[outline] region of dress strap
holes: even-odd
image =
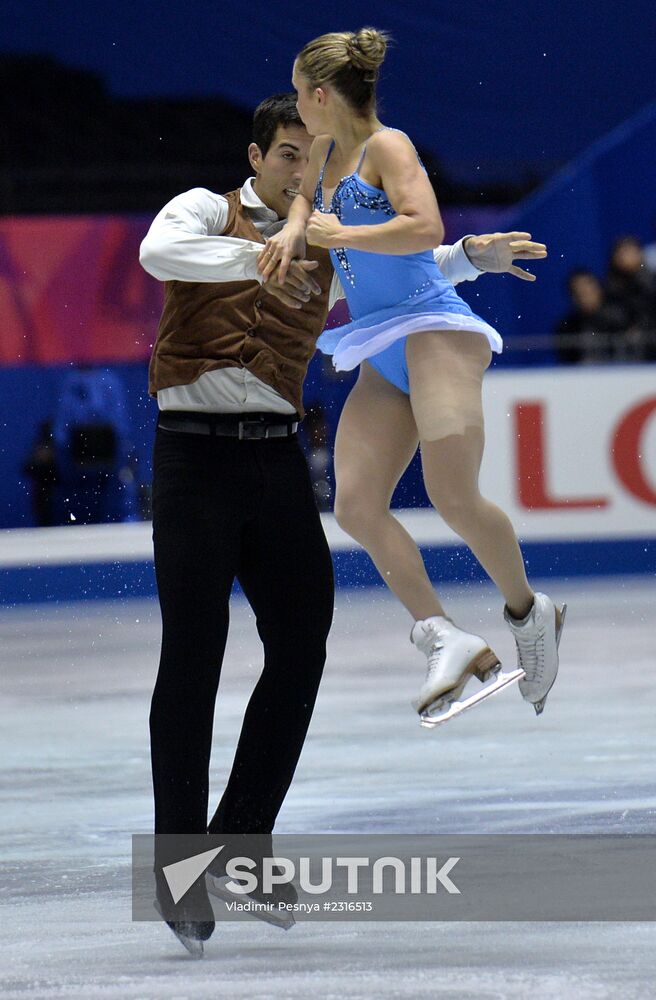
[[[366,141],[359,161],[356,167],[354,172],[358,173],[364,160],[367,149],[368,143],[370,141],[371,135],[367,141]],[[389,130],[389,127],[383,126],[376,130],[372,135],[384,130]]]
[[[331,138],[331,142],[326,155],[319,177],[319,184],[323,185],[323,179],[327,163],[331,155],[335,145],[335,140]]]

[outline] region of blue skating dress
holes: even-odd
[[[343,286],[352,322],[323,332],[317,344],[323,353],[332,355],[335,370],[352,370],[366,359],[389,381],[408,394],[409,388],[405,351],[405,339],[410,333],[430,330],[479,331],[487,337],[492,350],[498,353],[502,350],[502,340],[498,332],[471,310],[440,271],[430,250],[401,256],[339,248],[330,250],[332,261]],[[323,179],[326,165],[334,147],[332,141],[315,190],[314,209],[334,213],[343,225],[376,225],[388,221],[397,215],[384,191],[367,183],[358,175],[366,150],[366,144],[355,172],[342,178],[335,189],[330,206],[326,208],[323,202]]]

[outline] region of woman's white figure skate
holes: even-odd
[[[411,641],[427,657],[428,667],[425,681],[416,700],[413,704],[420,716],[420,724],[425,727],[434,727],[446,722],[520,680],[524,677],[524,670],[520,668],[507,672],[502,671],[500,661],[481,636],[467,633],[457,627],[447,618],[436,616],[415,623],[411,633]],[[493,681],[463,700],[459,700],[464,689],[473,676],[482,682]]]
[[[537,716],[542,713],[547,696],[556,679],[559,663],[559,644],[565,619],[566,604],[559,610],[547,595],[536,592],[532,609],[523,621],[513,619],[505,607],[504,616],[516,641],[518,660],[518,666],[524,670],[526,677],[520,681],[519,688],[524,699],[533,704]]]

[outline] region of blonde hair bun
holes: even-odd
[[[365,27],[350,35],[347,40],[346,45],[349,60],[354,67],[365,72],[375,72],[383,62],[385,57],[389,36],[385,33],[371,27]]]
[[[306,44],[297,57],[296,64],[301,74],[305,76],[311,88],[318,88],[329,82],[358,114],[370,114],[376,111],[375,90],[379,68],[384,60],[387,47],[391,39],[387,33],[371,27],[365,27],[356,32],[335,32],[322,35]]]

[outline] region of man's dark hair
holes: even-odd
[[[278,127],[293,125],[303,127],[303,123],[298,113],[296,106],[297,97],[295,93],[282,93],[271,96],[260,103],[254,113],[252,134],[253,140],[259,148],[263,158],[266,156],[275,136]]]

